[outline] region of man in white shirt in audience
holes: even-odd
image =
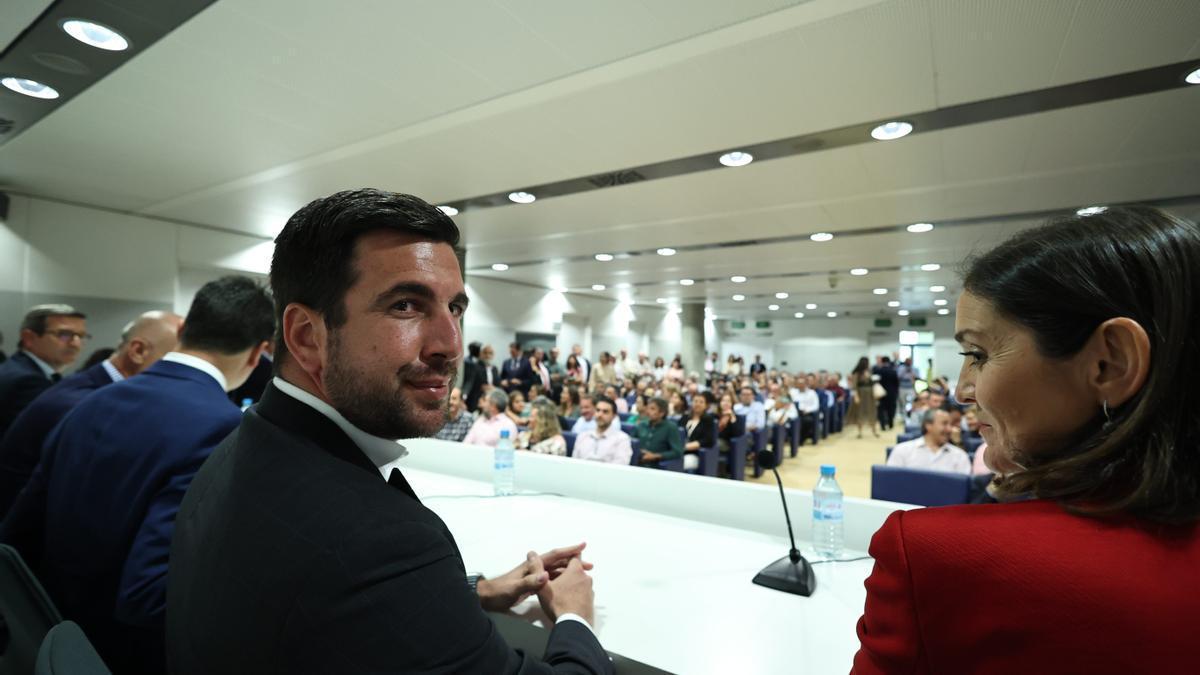
[[[922,420],[923,436],[895,446],[887,462],[888,466],[937,471],[969,475],[972,469],[971,462],[965,451],[949,443],[951,431],[951,416],[943,410],[930,409],[924,413]]]
[[[505,412],[508,406],[509,396],[502,390],[497,388],[488,392],[480,401],[480,412],[482,413],[474,423],[462,443],[495,447],[501,438],[501,432],[507,430],[510,438],[515,444],[518,432],[515,424]]]
[[[572,354],[574,355],[582,370],[581,377],[582,382],[586,384],[590,381],[590,377],[592,365],[590,361],[583,354],[583,350],[582,346],[578,344],[574,344],[572,348]]]
[[[740,401],[734,408],[735,414],[745,416],[747,432],[752,432],[766,427],[765,419],[766,415],[764,404],[755,400],[753,388],[745,385],[740,391]]]
[[[570,431],[575,434],[580,435],[595,429],[597,425],[595,417],[595,399],[592,394],[582,395],[580,402],[580,416],[576,421]]]
[[[573,458],[623,465],[629,465],[632,457],[632,447],[630,438],[619,426],[612,424],[616,418],[616,408],[614,402],[606,397],[596,397],[595,402],[595,428],[579,436],[574,445]]]
[[[796,409],[789,397],[785,395],[779,395],[772,401],[773,405],[767,413],[767,422],[769,426],[782,425],[786,425],[798,416]]]

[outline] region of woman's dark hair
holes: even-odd
[[[672,360],[671,367],[676,368],[682,369],[683,367],[681,357],[677,356]]]
[[[654,367],[657,368],[664,367],[665,361],[662,356],[657,356],[654,362]]]
[[[1028,469],[996,481],[1003,494],[1027,494],[1060,501],[1076,512],[1092,515],[1128,514],[1147,520],[1168,523],[1192,522],[1200,517],[1200,400],[1195,386],[1200,372],[1200,228],[1152,207],[1112,208],[1098,215],[1065,217],[1018,234],[988,253],[966,261],[964,290],[990,303],[1000,314],[1032,331],[1039,352],[1049,358],[1064,359],[1078,353],[1101,323],[1120,316],[1135,320],[1149,335],[1152,364],[1142,390],[1111,413],[1107,424],[1098,410],[1096,421],[1080,432],[1078,442],[1053,454],[1024,457]]]
[[[581,368],[577,358],[574,354],[568,356],[566,362],[565,367],[569,369],[572,368]]]
[[[278,330],[274,360],[276,371],[287,356],[286,344],[282,338],[283,312],[290,303],[300,303],[321,313],[327,328],[339,328],[346,320],[344,297],[357,279],[355,249],[358,239],[366,233],[378,230],[393,230],[448,244],[454,249],[462,272],[465,253],[459,245],[460,233],[454,222],[440,210],[414,196],[373,189],[359,189],[339,192],[311,202],[292,215],[276,239],[270,274],[270,282],[276,305],[275,318]]]
[[[851,375],[856,375],[866,371],[869,369],[869,359],[865,356],[860,358],[856,365],[852,371]]]

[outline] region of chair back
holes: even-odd
[[[636,425],[622,423],[621,426],[622,431],[623,431],[633,439],[639,438],[638,437],[637,429]]]
[[[632,435],[630,441],[632,450],[630,464],[632,466],[640,466],[640,460],[641,456],[640,451],[640,440]]]
[[[562,434],[566,444],[566,455],[569,457],[573,457],[573,452],[577,436],[576,434],[565,430]]]
[[[897,443],[901,443],[921,437],[923,435],[920,429],[913,432],[907,432],[897,435]]]
[[[53,627],[46,635],[37,656],[35,675],[112,675],[110,671],[78,625],[71,621],[65,621]]]
[[[561,427],[563,431],[570,431],[573,427],[577,418],[572,418],[563,416],[559,416],[558,418]]]
[[[620,421],[622,423],[626,421],[631,417],[631,413],[618,413],[618,417]]]
[[[969,503],[972,483],[971,476],[953,473],[874,465],[872,469],[871,498],[876,499],[925,506],[941,506]]]
[[[62,621],[61,615],[41,585],[15,549],[7,545],[0,545],[0,618],[5,626],[6,635],[0,635],[0,675],[26,675],[33,671],[40,647],[50,629]]]

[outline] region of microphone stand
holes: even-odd
[[[803,596],[810,596],[816,588],[816,580],[811,565],[801,554],[796,546],[781,479],[776,467],[778,462],[775,452],[765,450],[758,453],[760,465],[769,465],[777,480],[791,544],[791,548],[788,555],[768,565],[754,577],[753,583],[769,588]]]

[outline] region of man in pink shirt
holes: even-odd
[[[496,388],[488,392],[485,397],[480,400],[480,408],[482,415],[474,423],[462,443],[491,447],[495,447],[500,439],[501,432],[505,430],[509,431],[509,438],[515,441],[518,432],[516,426],[510,417],[504,413],[508,405],[508,396],[503,390]]]
[[[595,413],[596,429],[581,434],[576,440],[573,453],[573,458],[624,465],[629,465],[633,454],[630,437],[612,422],[616,417],[616,407],[613,401],[606,397],[596,397],[595,402]]]

